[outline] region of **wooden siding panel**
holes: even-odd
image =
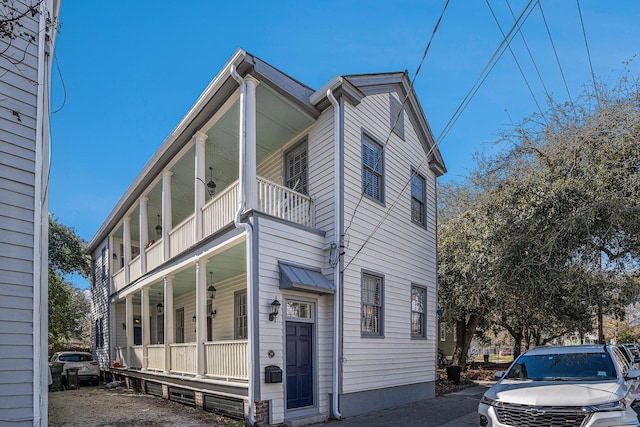
[[[347,106],[345,118],[345,226],[349,226],[345,263],[349,264],[344,273],[344,353],[347,361],[344,365],[344,389],[347,393],[435,380],[436,318],[435,180],[426,163],[426,155],[409,120],[405,120],[405,141],[390,133],[389,114],[389,94],[369,95],[356,107]],[[364,269],[384,276],[384,292],[383,339],[360,337],[361,274]],[[381,144],[388,140],[384,155],[384,206],[361,195],[361,137],[363,129]],[[410,213],[410,187],[408,183],[412,167],[417,168],[427,179],[427,228],[412,223]],[[411,287],[413,283],[427,287],[427,339],[412,339],[410,335],[410,307]],[[388,214],[379,229],[373,232],[383,217]],[[352,257],[367,242],[356,258]],[[370,358],[375,351],[376,357]]]

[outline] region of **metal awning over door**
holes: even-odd
[[[320,269],[307,266],[292,264],[280,261],[279,260],[280,280],[280,289],[286,290],[289,289],[313,293],[322,295],[329,294],[334,294],[335,290],[334,286],[322,273]]]

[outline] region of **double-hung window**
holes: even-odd
[[[414,338],[426,338],[426,319],[425,314],[426,310],[426,289],[418,286],[411,286],[411,336]]]
[[[361,287],[361,332],[363,336],[383,336],[383,277],[381,276],[369,273],[363,273]]]
[[[235,294],[235,334],[235,339],[247,339],[248,337],[247,307],[247,295],[246,291],[240,291]]]
[[[426,179],[416,171],[412,169],[411,178],[411,217],[412,221],[423,226],[426,226]]]
[[[382,203],[384,202],[384,175],[383,152],[382,146],[365,134],[363,134],[362,139],[362,190],[364,194]]]
[[[308,194],[307,183],[307,141],[304,139],[285,154],[286,187],[303,194]]]

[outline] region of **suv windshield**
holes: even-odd
[[[68,355],[61,355],[59,358],[60,361],[79,362],[89,362],[93,361],[93,359],[92,355],[78,354],[72,354]]]
[[[543,381],[607,380],[616,379],[616,372],[612,361],[608,353],[575,353],[569,354],[523,355],[515,362],[504,377],[510,379],[526,379]]]

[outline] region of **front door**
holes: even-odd
[[[286,324],[286,381],[287,409],[294,409],[313,405],[313,392],[314,388],[313,381],[313,324],[287,321]]]

